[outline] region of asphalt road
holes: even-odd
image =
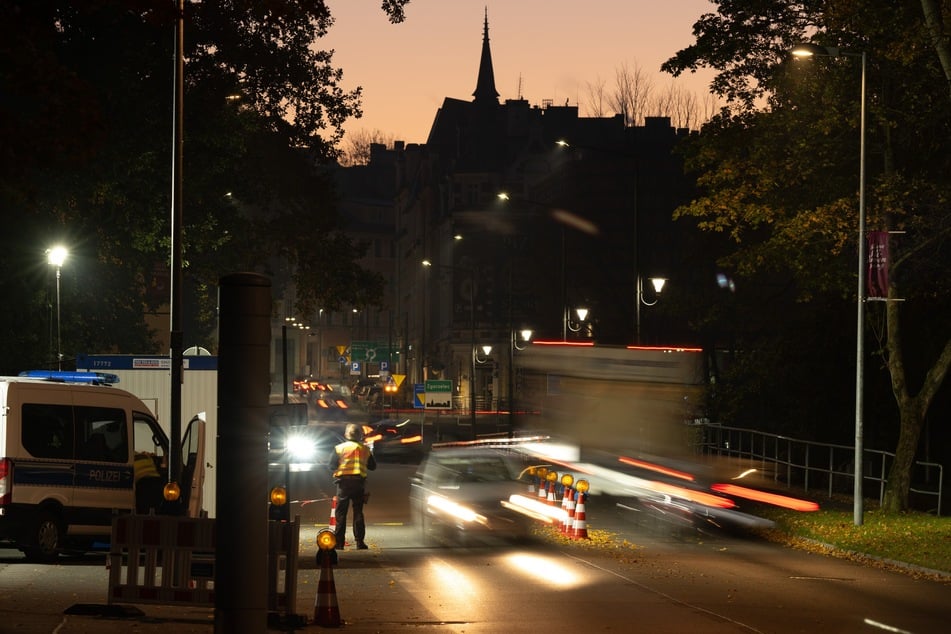
[[[676,528],[659,521],[631,521],[629,514],[619,514],[611,499],[591,497],[587,512],[590,540],[577,542],[546,534],[532,544],[487,543],[465,548],[423,547],[417,528],[410,523],[407,497],[412,465],[384,464],[370,477],[368,551],[343,550],[334,572],[335,590],[344,627],[350,632],[593,632],[836,632],[946,632],[951,584],[782,547],[741,536]],[[180,632],[213,632],[213,611],[192,607],[140,606],[145,617],[110,619],[97,615],[64,615],[69,606],[105,603],[107,574],[102,555],[64,560],[56,565],[26,564],[15,551],[0,551],[0,632],[150,632],[171,627]],[[329,522],[331,484],[326,473],[295,474],[290,493],[295,502],[292,514],[301,517],[300,570],[297,603],[299,615],[312,617],[320,572],[314,562],[316,532]]]

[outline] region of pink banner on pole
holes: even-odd
[[[867,299],[886,299],[888,294],[888,260],[889,256],[888,231],[869,231],[867,235],[868,248],[867,277]]]

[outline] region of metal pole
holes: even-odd
[[[474,303],[474,271],[470,271],[469,305],[470,309],[470,329],[471,367],[469,381],[470,403],[471,432],[473,440],[477,438],[476,421],[475,373],[476,369],[476,333]]]
[[[561,261],[562,269],[561,273],[562,279],[562,309],[563,313],[562,318],[563,323],[562,328],[563,341],[567,341],[568,323],[570,316],[567,297],[567,267],[566,262],[567,258],[566,231],[563,225],[561,231],[562,263]]]
[[[642,293],[642,280],[640,274],[636,272],[635,291],[635,312],[636,316],[635,333],[635,343],[640,346],[641,343],[641,315]]]
[[[57,326],[57,354],[58,370],[62,370],[62,361],[63,357],[61,347],[61,314],[60,291],[61,267],[57,266],[56,271],[56,298],[57,316],[56,320]]]
[[[183,161],[184,57],[184,0],[179,0],[176,36],[175,91],[174,154],[171,248],[170,346],[170,446],[169,481],[179,482],[182,468],[181,449],[181,396],[183,376],[182,283],[182,220]]]
[[[866,281],[865,210],[865,178],[866,97],[866,51],[861,53],[861,95],[860,118],[860,168],[859,193],[858,262],[857,309],[855,404],[855,417],[854,500],[854,525],[861,526],[864,520],[863,499],[863,397],[864,375],[864,298]]]
[[[515,389],[515,383],[514,379],[515,367],[515,350],[517,338],[510,319],[510,349],[508,375],[508,436],[512,437],[514,433]]]
[[[61,268],[57,266],[56,273],[56,284],[57,306],[57,353],[58,369],[62,371],[62,361],[63,357],[61,345],[61,305],[60,290]]]

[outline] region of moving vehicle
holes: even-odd
[[[371,446],[376,460],[381,461],[406,462],[417,462],[422,458],[425,451],[420,425],[411,423],[409,419],[402,421],[390,419],[385,419],[373,424],[364,426],[365,436],[365,442]]]
[[[511,496],[525,493],[528,482],[520,479],[527,462],[517,454],[489,447],[466,446],[458,447],[435,448],[423,459],[415,475],[410,478],[410,504],[412,516],[426,544],[453,543],[469,544],[474,541],[501,538],[507,540],[519,540],[529,538],[531,531],[532,519],[511,509],[506,504]]]

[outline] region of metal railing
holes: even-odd
[[[853,492],[855,450],[854,446],[800,440],[754,430],[702,423],[691,427],[694,434],[691,442],[697,453],[736,458],[748,461],[749,465],[772,475],[773,481],[808,491],[824,490],[830,498],[835,494],[847,494]],[[911,491],[917,506],[923,502],[927,512],[941,516],[943,491],[943,468],[941,464],[915,460],[913,467]],[[879,503],[883,503],[889,467],[894,459],[894,453],[879,450],[863,449],[863,488],[870,482],[877,486]]]

